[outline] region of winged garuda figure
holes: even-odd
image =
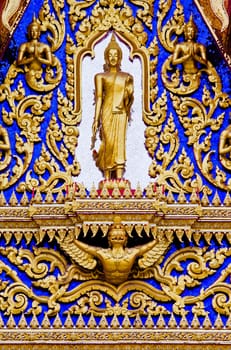
[[[131,278],[135,275],[135,269],[137,274],[137,268],[142,270],[143,272],[156,264],[161,262],[170,244],[170,242],[164,237],[159,237],[148,243],[130,248],[127,247],[127,234],[123,225],[120,221],[115,221],[109,230],[108,237],[109,248],[102,248],[89,245],[80,241],[72,234],[67,235],[64,239],[59,241],[61,249],[71,258],[73,262],[84,269],[81,277],[81,269],[73,269],[72,272],[62,277],[66,280],[62,282],[67,282],[67,279],[70,279],[70,274],[76,279],[76,271],[80,280],[86,279],[95,279],[102,278],[108,282],[115,285],[119,285]],[[101,263],[102,271],[101,275],[96,272],[100,270],[97,269],[99,261]],[[89,277],[87,278],[86,270],[88,269]]]

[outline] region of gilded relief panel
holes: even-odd
[[[115,341],[128,349],[135,336],[139,344],[165,343],[176,342],[186,349],[204,341],[209,350],[211,342],[218,346],[230,344],[230,211],[230,172],[231,168],[230,147],[230,73],[224,60],[218,64],[216,46],[199,13],[191,14],[191,3],[170,0],[166,1],[109,0],[65,1],[44,0],[39,6],[32,0],[13,37],[16,49],[14,61],[9,60],[9,49],[5,54],[1,68],[2,76],[0,88],[1,115],[0,136],[0,210],[1,214],[0,227],[1,278],[0,285],[0,344],[14,343],[16,337],[19,344],[26,342],[33,348],[35,342],[50,342],[70,345],[98,341],[107,345]],[[146,183],[134,185],[133,174],[129,173],[129,129],[137,118],[142,126],[133,133],[133,144],[137,145],[137,138],[142,140],[141,159],[134,166],[142,169],[142,159],[148,158],[148,168],[144,170]],[[86,138],[85,156],[89,165],[87,174],[82,177],[83,163],[77,158],[82,135]],[[88,78],[92,69],[102,43],[101,61],[93,80]],[[140,66],[140,74],[130,70],[124,62],[135,66],[137,59]],[[94,107],[86,115],[82,107],[85,100]],[[88,79],[90,86],[90,95],[82,88]],[[84,184],[84,176],[92,180],[91,186]],[[141,109],[137,116],[137,95]],[[100,181],[93,176],[97,171]]]

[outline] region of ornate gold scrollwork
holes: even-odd
[[[144,24],[151,30],[153,29],[152,24],[153,12],[154,0],[147,0],[143,1],[137,0],[130,0],[130,2],[137,6],[142,7],[143,9],[142,11],[141,9],[137,11],[136,16],[143,21]]]
[[[13,64],[9,70],[4,83],[1,87],[1,100],[7,100],[11,108],[9,112],[3,108],[2,115],[3,120],[7,126],[12,126],[15,120],[21,132],[15,135],[15,147],[17,154],[10,158],[10,154],[14,152],[10,151],[12,150],[6,151],[8,155],[3,164],[2,165],[2,170],[6,171],[1,176],[1,189],[6,189],[13,185],[25,172],[27,170],[32,158],[34,146],[34,143],[39,142],[40,140],[39,134],[42,122],[44,118],[43,115],[45,111],[49,108],[49,102],[51,95],[42,97],[32,96],[25,97],[25,92],[20,81],[16,91],[11,91],[11,85],[18,72],[17,67]],[[12,166],[12,174],[7,170],[9,166]],[[16,163],[14,166],[13,159],[14,158],[16,159]],[[6,131],[4,138],[6,143]],[[18,156],[23,154],[23,158]]]
[[[175,109],[185,130],[185,135],[188,139],[188,145],[192,145],[196,162],[203,176],[216,186],[229,190],[229,179],[227,182],[227,176],[218,166],[214,169],[211,157],[215,151],[211,150],[212,144],[211,142],[212,132],[217,131],[221,128],[224,118],[224,112],[215,117],[216,112],[218,107],[224,109],[230,107],[230,100],[227,94],[222,91],[222,85],[221,80],[216,70],[207,59],[204,46],[193,41],[196,30],[196,27],[191,16],[189,23],[185,24],[183,8],[178,0],[172,19],[171,17],[164,26],[162,24],[172,5],[172,1],[160,2],[160,10],[158,14],[158,22],[157,26],[159,39],[161,44],[171,55],[167,58],[162,67],[162,77],[165,88],[171,91],[171,96],[173,103]],[[182,190],[186,192],[192,192],[196,186],[199,193],[204,187],[201,175],[195,172],[193,162],[191,162],[190,169],[190,173],[187,181],[187,185],[182,182],[182,177],[183,173],[187,174],[187,170],[181,173],[182,166],[175,160],[174,165],[170,168],[171,164],[170,162],[168,168],[163,167],[164,163],[158,155],[163,154],[165,159],[171,148],[162,148],[162,144],[159,145],[163,133],[166,133],[158,123],[147,129],[146,134],[147,139],[146,144],[151,151],[151,155],[155,157],[150,168],[150,175],[154,177],[158,178],[157,182],[164,182],[166,187],[170,189],[174,192],[178,192]],[[206,78],[210,87],[203,86],[203,90],[202,101],[193,97],[187,97],[187,95],[192,95],[196,90],[201,89],[201,75],[208,77]],[[220,157],[221,162],[227,169],[228,156],[221,152]],[[184,29],[187,41],[178,44],[178,37],[183,34]],[[185,158],[190,159],[185,148],[181,152],[179,159]],[[183,73],[174,67],[178,63],[183,65]],[[159,98],[154,105],[159,112],[161,99]],[[168,69],[171,74],[170,80],[167,73]],[[192,53],[187,55],[190,51],[189,47],[193,48]],[[220,149],[223,149],[222,141],[220,141]],[[175,151],[180,147],[177,142]],[[164,109],[161,114],[167,116]],[[160,164],[156,163],[159,159]],[[213,97],[210,91],[213,91]]]
[[[89,250],[90,246],[73,239],[73,232],[68,233],[60,229],[57,239],[61,247],[71,257],[73,264],[68,266],[66,259],[58,252],[52,249],[42,248],[34,248],[34,252],[22,248],[18,249],[11,247],[0,247],[1,254],[7,257],[10,262],[32,279],[34,287],[38,287],[48,291],[51,296],[40,295],[26,287],[21,279],[4,264],[2,262],[1,267],[12,281],[9,286],[7,281],[2,286],[0,293],[0,297],[4,303],[2,301],[1,307],[2,311],[9,310],[10,313],[16,314],[25,312],[28,305],[28,298],[33,300],[32,308],[26,312],[38,315],[42,312],[42,305],[47,303],[48,309],[47,315],[51,316],[58,313],[60,309],[60,304],[69,302],[78,301],[76,305],[70,308],[67,312],[71,314],[87,313],[91,312],[96,315],[109,315],[107,297],[104,299],[101,293],[106,290],[108,295],[117,301],[117,304],[111,308],[119,315],[130,314],[132,316],[137,313],[147,315],[149,310],[153,315],[157,315],[161,312],[167,312],[164,307],[160,307],[149,298],[153,296],[159,300],[165,298],[162,292],[154,288],[150,288],[147,284],[137,281],[136,289],[140,286],[141,292],[134,292],[129,298],[129,302],[133,309],[129,314],[127,307],[127,302],[121,306],[118,303],[123,296],[130,290],[133,291],[133,285],[129,286],[126,281],[126,277],[129,273],[135,261],[135,255],[144,254],[140,260],[139,265],[141,269],[146,269],[156,263],[159,263],[170,242],[160,237],[156,240],[150,242],[143,246],[131,248],[122,248],[125,243],[124,236],[125,230],[117,220],[109,233],[112,248],[107,249],[97,248],[98,254],[102,253],[102,257],[106,259],[103,263],[104,267],[104,272],[94,271],[89,273],[86,269],[94,269],[97,262],[93,259],[86,260],[86,252],[83,250]],[[124,265],[119,275],[119,270],[110,276],[109,270],[111,265],[121,266],[122,259]],[[72,288],[71,284],[73,280],[83,281],[88,280],[78,287]],[[122,252],[117,252],[117,244],[119,244],[123,251],[121,256],[111,256]],[[113,284],[103,281],[103,274],[107,274],[109,279]],[[56,277],[52,273],[57,268],[60,276]],[[107,308],[102,308],[101,304],[104,300],[107,304]],[[128,266],[124,259],[125,255],[129,258]],[[125,284],[118,288],[112,285],[115,284]],[[106,255],[110,256],[110,261],[107,261]],[[87,299],[87,295],[91,295],[91,300]],[[116,237],[119,231],[121,236]],[[98,295],[99,300],[94,299]],[[120,240],[123,234],[124,239]],[[126,268],[126,276],[124,276],[125,270]],[[86,294],[86,298],[81,296]],[[91,254],[95,249],[92,248]],[[19,293],[20,298],[16,297]]]
[[[219,146],[219,151],[220,161],[221,163],[226,169],[231,170],[231,153],[230,137],[231,125],[230,125],[221,133],[220,137]]]
[[[32,191],[35,189],[41,192],[48,192],[46,191],[58,192],[61,188],[65,188],[65,184],[70,184],[72,181],[72,176],[78,175],[80,168],[78,162],[74,159],[73,164],[69,164],[69,156],[74,155],[77,144],[78,130],[76,124],[76,120],[73,124],[68,115],[68,111],[73,110],[71,102],[67,102],[61,96],[61,92],[58,92],[58,101],[60,102],[58,106],[59,121],[53,113],[46,134],[46,147],[44,144],[40,156],[34,165],[34,171],[39,176],[39,180],[32,176],[30,171],[27,173],[25,182],[21,182],[18,187],[18,191],[25,191],[25,189]],[[36,52],[28,53],[27,52],[31,46],[29,42],[22,45],[18,60],[19,62],[23,63],[23,56],[32,56],[28,64],[35,64],[35,71],[38,67],[41,73],[39,77],[35,74],[28,82],[31,88],[35,88],[33,85],[36,83],[36,91],[45,92],[54,89],[59,83],[62,77],[62,70],[59,60],[52,54],[62,45],[65,35],[64,13],[60,13],[64,6],[64,2],[55,3],[54,6],[58,20],[50,12],[50,8],[47,0],[45,0],[39,14],[39,21],[34,19],[29,29],[35,31],[33,40]],[[51,46],[38,43],[38,37],[40,30],[45,32],[48,31],[53,34],[47,38]],[[47,100],[47,107],[50,107],[52,96],[48,94],[46,98]],[[43,179],[44,173],[48,174],[49,179]],[[56,73],[51,71],[50,66],[54,66]],[[64,167],[65,171],[62,171],[59,162]],[[36,56],[40,51],[41,60]],[[28,74],[32,74],[34,69],[30,69]],[[45,65],[47,73],[44,76]],[[36,131],[35,124],[32,130]],[[32,157],[33,152],[33,148],[30,153]],[[43,62],[43,56],[45,56],[45,60]],[[39,81],[34,79],[40,79]]]
[[[204,87],[202,99],[202,103],[195,99],[187,97],[183,98],[172,95],[173,104],[185,130],[185,133],[188,137],[188,144],[193,146],[196,161],[200,170],[204,177],[210,181],[214,186],[229,190],[229,180],[227,183],[227,175],[217,164],[215,172],[215,179],[213,174],[214,168],[211,156],[216,151],[211,149],[212,145],[211,139],[212,137],[212,132],[220,130],[224,119],[224,112],[217,116],[219,117],[214,117],[217,107],[226,108],[229,106],[229,100],[228,95],[222,92],[220,88],[221,83],[219,78],[216,73],[216,79],[214,75],[213,81],[215,86],[214,88],[215,94],[213,98],[206,87]],[[191,111],[192,117],[187,117]],[[206,130],[210,128],[210,133]],[[221,154],[221,160],[223,159]]]
[[[147,127],[145,133],[145,144],[149,154],[153,159],[148,174],[173,192],[193,192],[196,185],[200,192],[204,186],[200,174],[195,173],[192,162],[189,173],[178,161],[190,158],[185,149],[180,149],[177,139],[175,118],[173,114],[168,115],[167,105],[169,101],[169,96],[165,90],[157,97],[161,86],[157,86],[158,76],[156,71],[160,46],[172,54],[164,63],[162,73],[170,59],[177,62],[183,51],[183,47],[192,46],[204,57],[204,46],[190,40],[190,46],[186,40],[181,47],[177,37],[182,36],[185,22],[183,8],[178,0],[172,18],[163,25],[166,17],[173,5],[171,0],[159,3],[158,21],[157,25],[158,39],[154,37],[146,48],[147,34],[144,27],[150,28],[151,19],[153,15],[153,0],[143,2],[132,0],[133,9],[124,1],[105,1],[97,2],[90,0],[86,2],[69,0],[69,21],[73,31],[79,25],[74,37],[65,33],[64,14],[64,5],[63,1],[53,4],[56,14],[51,14],[49,3],[45,0],[38,17],[40,27],[42,34],[48,31],[53,35],[46,38],[50,45],[42,46],[47,53],[46,61],[60,48],[65,38],[66,42],[66,54],[67,74],[66,95],[61,89],[57,91],[58,111],[57,118],[54,114],[46,136],[47,144],[46,152],[50,152],[49,162],[53,162],[52,166],[47,166],[51,174],[56,168],[56,175],[52,175],[57,181],[48,181],[51,191],[58,191],[52,183],[62,189],[64,179],[70,184],[71,178],[66,179],[58,163],[63,167],[71,166],[74,174],[80,173],[80,166],[76,160],[70,165],[70,160],[74,155],[78,142],[78,125],[81,121],[81,64],[86,55],[94,56],[94,46],[106,36],[108,32],[113,30],[121,41],[125,42],[129,48],[131,58],[140,57],[142,65],[143,100],[143,119]],[[204,87],[202,102],[191,97],[181,97],[185,93],[180,81],[181,77],[180,71],[176,70],[175,78],[170,82],[169,78],[163,73],[163,80],[166,90],[172,91],[172,101],[189,141],[188,145],[193,147],[196,161],[203,176],[215,185],[225,189],[229,189],[229,180],[221,168],[213,169],[211,159],[214,152],[211,148],[211,132],[204,139],[202,131],[209,128],[213,131],[218,131],[221,127],[223,114],[211,121],[217,108],[226,108],[231,104],[227,94],[223,93],[221,81],[216,71],[208,61],[203,65],[195,63],[197,59],[196,53],[186,65],[195,68],[194,77],[206,75],[215,96],[211,96],[210,88]],[[27,169],[34,151],[34,142],[39,142],[38,133],[41,127],[42,119],[33,118],[33,130],[28,118],[27,131],[22,122],[26,121],[26,117],[13,117],[14,113],[8,113],[3,110],[4,120],[9,126],[14,118],[18,120],[18,126],[28,138],[28,142],[17,136],[19,153],[24,154],[25,167],[19,157],[15,158],[17,165],[15,169],[18,179]],[[7,99],[12,111],[16,108],[15,104],[19,101],[22,110],[25,92],[21,81],[15,90],[11,91],[10,87],[17,76],[23,72],[21,68],[16,65],[12,65],[1,89],[0,96],[1,100]],[[200,88],[200,78],[195,78],[185,85],[188,94]],[[201,116],[195,115],[189,122],[184,110],[198,112]],[[24,102],[28,109],[30,101],[36,101],[41,97],[27,96]],[[39,62],[40,68],[44,80],[44,71],[48,64]],[[55,95],[47,95],[47,109]],[[220,156],[221,164],[228,168],[221,150]],[[18,189],[31,189],[31,185],[22,184]],[[185,28],[195,28],[191,19]],[[173,59],[175,48],[178,47],[178,55]],[[201,126],[199,132],[195,124],[198,120]],[[60,75],[54,86],[58,85],[62,75]],[[86,10],[92,7],[89,17]],[[43,184],[40,189],[49,190]],[[51,124],[56,117],[56,126]],[[203,139],[192,144],[192,139],[196,140]],[[54,128],[61,130],[58,135]],[[191,91],[189,87],[192,83],[194,87]],[[39,189],[39,181],[34,180]],[[38,45],[37,31],[35,41]],[[10,187],[15,181],[10,182],[8,177]],[[172,90],[171,86],[179,86]],[[24,44],[29,48],[29,42]],[[185,77],[190,73],[184,72]],[[142,8],[136,11],[135,7]],[[193,127],[190,132],[189,125]],[[23,143],[28,145],[23,148]]]
[[[41,125],[44,119],[44,112],[50,108],[53,95],[49,92],[46,96],[32,95],[25,96],[26,92],[21,81],[19,81],[18,85],[13,91],[12,86],[19,74],[23,72],[21,68],[14,62],[11,66],[3,83],[0,88],[0,99],[9,103],[10,111],[3,108],[2,112],[3,120],[7,126],[11,126],[16,122],[19,131],[15,133],[15,151],[7,151],[8,156],[1,168],[5,171],[1,176],[1,189],[8,188],[17,182],[27,170],[31,163],[34,152],[34,144],[41,141],[40,135]],[[59,13],[64,4],[58,3],[54,6],[58,12],[59,21],[54,16],[50,14],[50,8],[47,1],[44,1],[43,7],[41,8],[39,16],[39,21],[34,19],[30,26],[31,42],[22,44],[18,59],[19,64],[33,65],[28,71],[26,80],[32,88],[39,92],[45,92],[54,89],[60,81],[62,77],[62,71],[60,62],[55,57],[52,52],[56,51],[62,43],[64,36],[64,15]],[[40,31],[45,31],[49,30],[53,37],[47,37],[52,46],[38,42]],[[75,132],[64,127],[65,139],[65,144],[68,144],[68,149],[72,149],[72,155],[74,151],[70,145],[70,138]],[[56,77],[50,69],[46,68],[46,75],[43,74],[44,64],[47,68],[50,65],[56,66]],[[28,186],[24,183],[20,183],[18,187],[19,192],[34,186]],[[12,171],[7,171],[10,166]],[[12,152],[13,157],[9,157]]]
[[[182,148],[174,111],[169,114],[168,103],[172,103],[187,137],[188,146],[192,146],[197,165],[202,175],[215,185],[228,190],[231,183],[225,184],[227,175],[217,167],[215,180],[212,159],[212,133],[220,130],[225,119],[224,113],[214,116],[218,107],[226,109],[230,104],[230,99],[222,90],[220,77],[212,66],[198,70],[190,94],[201,88],[201,98],[185,95],[182,86],[178,88],[182,77],[176,77],[177,87],[172,89],[169,79],[164,81],[165,89],[157,85],[158,77],[156,69],[158,63],[160,43],[171,55],[178,40],[172,40],[171,34],[182,35],[183,11],[178,2],[172,21],[162,27],[162,22],[172,5],[171,1],[159,1],[159,38],[153,38],[146,49],[147,36],[143,26],[151,28],[153,0],[129,0],[132,4],[143,8],[137,12],[138,21],[134,16],[134,11],[122,0],[102,0],[94,7],[95,0],[80,1],[68,0],[70,7],[70,23],[73,31],[81,20],[75,40],[69,36],[65,37],[63,0],[51,0],[58,19],[50,15],[50,9],[46,0],[39,16],[43,32],[51,31],[50,49],[53,54],[66,38],[67,83],[65,92],[60,90],[48,92],[43,87],[33,95],[27,95],[22,82],[13,90],[12,84],[24,71],[14,63],[11,67],[4,82],[0,87],[0,101],[6,101],[10,107],[2,110],[4,125],[16,127],[14,153],[8,129],[0,127],[0,170],[5,172],[0,177],[0,189],[5,189],[15,184],[25,174],[25,178],[18,186],[18,191],[36,191],[30,203],[24,192],[19,206],[14,191],[7,205],[4,196],[0,194],[1,213],[7,217],[3,219],[0,234],[2,240],[0,268],[4,277],[0,282],[0,309],[5,320],[0,319],[0,327],[39,328],[39,332],[30,332],[30,338],[17,328],[17,340],[47,341],[52,339],[72,342],[80,331],[74,332],[73,327],[82,328],[81,336],[95,341],[97,335],[105,342],[104,334],[94,332],[101,328],[119,328],[118,334],[111,332],[110,341],[121,340],[121,328],[141,328],[139,341],[169,341],[169,330],[174,329],[174,340],[176,336],[176,328],[216,328],[230,327],[231,293],[229,278],[231,268],[229,263],[231,248],[223,248],[222,244],[231,242],[229,223],[231,210],[224,205],[231,205],[229,196],[222,202],[216,193],[212,204],[206,197],[206,188],[200,175],[196,173],[192,158],[187,151],[186,147]],[[87,195],[84,185],[73,185],[72,176],[79,174],[80,166],[76,160],[70,163],[78,142],[78,125],[81,121],[81,96],[76,90],[81,91],[81,64],[86,54],[94,55],[94,46],[112,30],[130,49],[131,57],[140,56],[143,70],[143,119],[146,125],[145,144],[152,161],[150,176],[156,179],[143,190],[139,186],[133,194],[128,187],[121,193],[116,185],[110,193],[103,186],[100,193],[95,188]],[[222,166],[229,170],[229,128],[220,137],[220,159]],[[132,221],[124,226],[119,222],[115,237],[109,228],[114,212],[123,212],[123,217]],[[41,141],[41,128],[56,95],[58,103],[58,114],[53,113],[47,125],[45,138]],[[105,248],[92,246],[91,238],[105,238],[108,234],[112,247]],[[33,170],[28,170],[33,157],[35,145],[41,145]],[[231,338],[227,333],[218,332],[205,339],[219,336],[222,341]],[[200,77],[204,73],[212,86],[202,88]],[[140,241],[144,238],[147,243],[137,246],[132,237],[132,230]],[[201,331],[192,335],[193,341],[204,340]],[[132,330],[125,335],[131,342],[138,332]],[[184,330],[179,336],[181,343],[186,342],[188,333]],[[180,193],[176,206],[170,191]],[[200,204],[197,192],[203,189],[205,194]],[[192,193],[191,202],[186,204],[185,192]],[[125,230],[132,242],[131,247],[126,243]],[[13,337],[10,332],[4,330],[1,337]],[[88,18],[85,10],[92,6],[92,13]],[[209,312],[217,315],[216,321],[209,318]],[[64,332],[66,327],[72,329],[66,338]],[[52,193],[58,193],[55,200],[60,204],[55,205]],[[222,216],[222,225],[213,219]],[[149,219],[144,223],[140,222],[142,215]],[[48,192],[43,201],[40,192]],[[82,217],[90,218],[93,222],[83,221]],[[181,217],[189,221],[187,228]],[[41,246],[49,241],[49,249]],[[86,332],[86,327],[93,328],[93,332]],[[52,90],[59,85],[57,80],[53,86]],[[45,85],[50,83],[45,75]],[[11,174],[6,172],[11,164]],[[24,227],[16,229],[19,222]],[[41,327],[50,329],[43,332]],[[165,189],[170,190],[165,197]],[[162,328],[170,328],[165,333]],[[54,333],[57,327],[59,334]]]
[[[169,314],[169,313],[165,307],[159,305],[149,296],[144,293],[140,292],[134,292],[127,298],[123,301],[121,306],[118,302],[114,305],[108,297],[103,298],[102,294],[97,291],[90,291],[83,296],[79,298],[76,304],[68,309],[65,313],[71,315],[89,314],[90,312],[96,316],[111,316],[115,315],[118,316],[122,316],[133,317],[137,315],[142,316],[152,315]],[[131,309],[128,308],[129,305]]]

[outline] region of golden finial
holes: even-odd
[[[118,51],[119,61],[123,60],[122,59],[122,51],[119,45],[116,40],[115,34],[113,32],[111,38],[111,39],[107,47],[106,48],[104,53],[105,61],[107,61],[108,54],[109,50],[114,49],[116,49]]]
[[[30,29],[35,26],[40,30],[40,24],[38,20],[35,15],[35,12],[33,15],[33,18],[31,22],[28,26],[28,32],[30,32]]]
[[[196,34],[197,30],[197,27],[194,21],[192,13],[189,20],[185,25],[184,30],[185,31],[189,28],[193,28]]]

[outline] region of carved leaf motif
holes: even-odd
[[[65,31],[65,26],[64,19],[65,15],[60,13],[62,8],[63,10],[64,4],[63,0],[55,1],[53,0],[55,11],[56,9],[56,15],[58,16],[58,20],[56,19],[54,14],[51,13],[51,10],[48,1],[44,1],[44,3],[39,13],[39,18],[42,25],[41,27],[42,31],[52,33],[52,36],[49,35],[47,38],[51,45],[51,51],[53,52],[57,51],[62,44],[64,39]]]
[[[132,3],[138,6],[143,7],[143,10],[139,9],[137,12],[137,17],[141,19],[146,25],[150,30],[152,30],[152,26],[153,10],[153,4],[154,0],[146,0],[142,1],[138,0],[130,0],[131,2]]]
[[[184,25],[184,19],[183,6],[179,3],[181,2],[177,1],[177,6],[174,12],[173,17],[169,20],[167,22],[163,27],[162,23],[166,16],[172,5],[172,1],[160,1],[159,8],[160,9],[158,13],[158,22],[157,26],[158,32],[159,41],[160,39],[162,46],[168,51],[172,53],[178,40],[176,34],[179,35],[183,33]]]

